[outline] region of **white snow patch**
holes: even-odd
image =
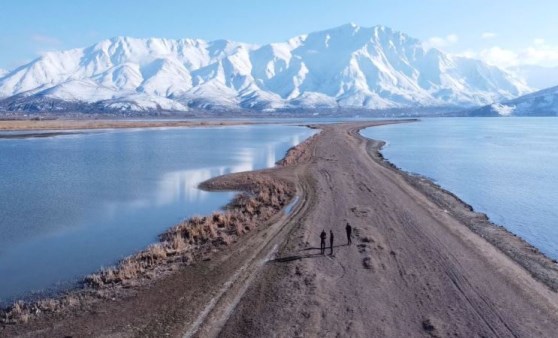
[[[515,106],[508,106],[503,104],[499,104],[498,103],[491,105],[492,110],[499,114],[501,116],[509,116],[513,113],[516,108]]]

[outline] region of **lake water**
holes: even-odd
[[[551,257],[558,259],[558,118],[447,118],[443,119],[424,119],[420,122],[371,128],[362,131],[363,136],[388,141],[382,152],[389,161],[406,171],[427,176],[471,205],[478,211],[486,213],[494,223],[505,226],[509,230],[523,238]]]
[[[26,296],[32,292],[64,287],[87,274],[114,263],[119,259],[140,250],[157,240],[157,235],[183,219],[196,214],[207,214],[225,205],[235,193],[211,193],[196,189],[199,183],[212,177],[228,173],[271,167],[293,146],[315,133],[306,127],[266,125],[205,128],[183,128],[97,131],[49,138],[11,139],[0,139],[0,302],[6,302],[15,297]]]

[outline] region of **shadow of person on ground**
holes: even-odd
[[[320,251],[317,253],[311,253],[303,255],[296,255],[281,257],[274,259],[268,261],[268,263],[280,263],[289,262],[297,260],[309,258],[328,257],[336,257],[333,255],[325,255],[321,254],[321,248],[317,247],[309,247],[311,248],[306,248],[298,251],[300,252],[314,250]],[[341,245],[334,245],[333,248],[337,248],[342,247],[349,246],[349,244],[343,244]]]
[[[318,254],[297,255],[282,257],[277,258],[272,260],[269,260],[268,263],[282,263],[289,262],[302,259],[312,258],[325,257],[325,256],[320,253],[316,253]],[[320,250],[319,248],[316,250]]]
[[[304,251],[317,250],[321,250],[320,248],[316,247],[308,247],[310,248],[305,248],[298,251]],[[334,245],[333,248],[337,248],[342,247],[349,246],[349,244],[341,244],[339,245]],[[330,246],[326,247],[329,248],[329,247]]]

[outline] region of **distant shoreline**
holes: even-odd
[[[44,138],[60,136],[69,135],[71,135],[80,134],[76,132],[45,132],[43,133],[28,133],[6,134],[0,134],[0,139],[15,139],[36,138]]]
[[[183,127],[202,127],[225,126],[237,125],[260,124],[260,122],[248,121],[203,120],[197,121],[189,120],[179,121],[175,120],[169,121],[160,121],[162,120],[151,121],[147,120],[143,121],[119,120],[4,120],[0,122],[0,131],[28,131],[51,130],[81,130],[104,129],[139,128]],[[30,133],[28,137],[45,137],[53,135],[48,135]],[[0,134],[0,138],[15,138],[13,137],[6,137]]]

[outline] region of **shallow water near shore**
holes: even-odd
[[[157,240],[157,235],[184,218],[197,214],[207,214],[225,205],[235,193],[208,193],[196,188],[199,183],[212,177],[234,172],[254,170],[273,166],[288,150],[316,132],[307,128],[291,126],[265,125],[203,128],[167,128],[132,130],[108,130],[45,138],[0,140],[0,277],[0,303],[19,297],[30,295],[34,291],[55,290],[69,286],[82,276],[114,263],[119,259],[138,251]]]
[[[436,119],[425,119],[416,123],[383,126],[371,128],[362,131],[363,136],[388,142],[382,151],[386,159],[406,171],[419,174],[432,179],[444,188],[454,193],[476,210],[487,214],[491,220],[525,239],[550,257],[558,260],[558,178],[558,118],[440,118]]]

